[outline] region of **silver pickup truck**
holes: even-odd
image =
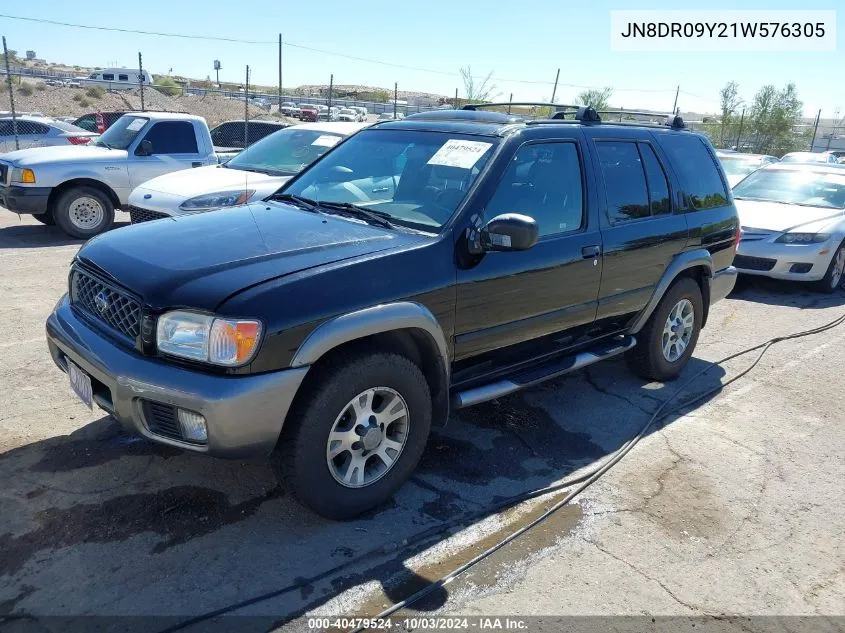
[[[86,146],[64,146],[33,148],[11,152],[0,156],[0,205],[13,212],[31,214],[44,224],[55,224],[72,237],[86,239],[109,229],[113,224],[115,208],[125,208],[131,191],[140,184],[161,175],[183,169],[216,164],[218,159],[214,152],[209,131],[204,118],[185,114],[161,112],[126,113],[94,142]]]

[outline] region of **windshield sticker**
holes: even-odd
[[[131,131],[138,131],[143,127],[147,120],[141,118],[137,118],[132,121],[127,125],[126,130]]]
[[[450,139],[430,158],[427,164],[454,167],[466,169],[471,169],[478,161],[491,147],[492,143],[476,141],[469,141],[457,139]]]
[[[312,146],[328,147],[332,147],[340,141],[342,137],[331,135],[321,135],[311,143]]]

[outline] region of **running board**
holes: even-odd
[[[495,399],[535,385],[618,355],[628,351],[636,345],[636,339],[631,335],[620,337],[592,349],[577,354],[556,359],[531,368],[518,371],[507,378],[452,394],[451,399],[451,409],[459,409]]]

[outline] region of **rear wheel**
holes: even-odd
[[[661,381],[669,380],[678,376],[686,366],[694,350],[700,331],[703,314],[703,301],[698,283],[688,276],[675,281],[663,297],[641,332],[637,335],[638,343],[626,356],[630,367],[639,375],[645,378]]]
[[[834,292],[842,283],[845,272],[845,241],[837,249],[834,254],[825,275],[820,281],[816,282],[816,289],[821,292],[828,293]]]
[[[114,207],[111,201],[105,193],[91,186],[80,186],[69,189],[60,195],[52,212],[57,225],[66,233],[72,237],[80,239],[88,239],[111,228],[114,220]]]
[[[374,353],[361,356],[342,356],[311,378],[312,386],[292,414],[273,462],[282,485],[291,485],[297,497],[316,512],[330,519],[349,518],[383,503],[408,479],[422,455],[430,428],[432,405],[429,387],[419,367],[403,356],[387,353]]]

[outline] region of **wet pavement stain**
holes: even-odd
[[[573,464],[592,461],[605,455],[606,451],[600,446],[592,442],[588,434],[565,431],[543,408],[529,405],[521,393],[461,410],[457,415],[460,423],[499,431],[503,434],[493,438],[493,449],[484,449],[470,442],[454,438],[445,433],[433,434],[419,465],[418,472],[436,474],[445,478],[471,483],[484,483],[497,476],[519,479],[534,475],[544,476]],[[522,462],[530,458],[540,458],[548,465],[547,469],[527,469]]]
[[[217,490],[190,486],[180,486],[153,493],[127,495],[113,498],[98,504],[79,504],[66,509],[49,508],[37,513],[34,518],[40,524],[37,529],[18,536],[6,533],[0,536],[0,576],[12,574],[20,570],[36,552],[87,543],[104,543],[124,540],[145,532],[153,532],[165,538],[153,547],[152,553],[160,553],[168,549],[213,532],[225,526],[242,521],[254,514],[263,503],[282,496],[282,491],[276,487],[265,494],[234,505],[229,503],[225,494]]]

